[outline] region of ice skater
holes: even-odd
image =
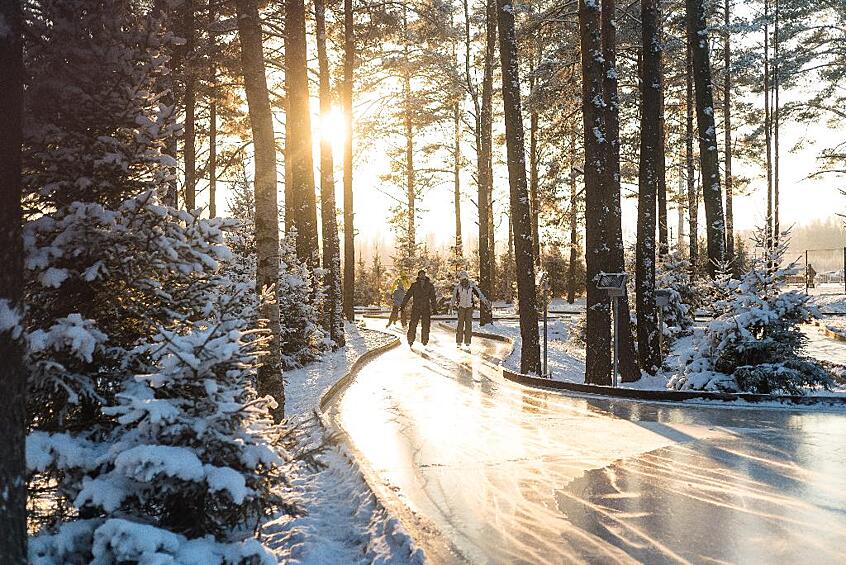
[[[408,328],[407,336],[409,347],[412,347],[416,337],[418,323],[421,323],[421,341],[424,347],[428,344],[431,319],[432,314],[436,311],[436,295],[434,286],[426,275],[426,271],[422,269],[417,273],[417,278],[407,291],[399,309],[404,313],[408,301],[413,300],[412,305],[410,321]]]
[[[458,321],[456,331],[456,346],[461,347],[463,342],[465,349],[470,347],[472,335],[472,326],[473,312],[475,308],[475,297],[478,297],[480,304],[490,305],[489,301],[475,283],[469,279],[467,271],[461,271],[457,274],[459,280],[454,289],[451,306],[457,310]]]
[[[392,309],[387,326],[388,328],[400,319],[402,327],[405,327],[407,320],[401,307],[406,294],[406,290],[401,280],[398,279],[396,283],[396,287],[391,296],[392,302]]]

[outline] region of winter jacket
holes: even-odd
[[[406,291],[402,288],[396,288],[392,294],[392,301],[394,305],[398,307],[402,304],[406,294]]]
[[[460,308],[474,308],[474,293],[483,303],[488,300],[474,282],[470,282],[466,287],[460,283],[457,284],[454,289],[452,301],[452,306]]]
[[[409,300],[413,300],[412,312],[426,313],[429,314],[434,313],[436,309],[436,295],[434,286],[428,277],[424,277],[416,280],[410,287],[406,293],[400,308],[404,309]]]

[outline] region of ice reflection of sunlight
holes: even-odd
[[[337,419],[381,480],[397,491],[410,508],[431,520],[472,562],[554,562],[705,561],[760,562],[762,555],[773,555],[776,561],[794,560],[805,549],[830,562],[838,550],[837,539],[846,539],[846,465],[844,417],[766,412],[673,407],[569,397],[508,385],[493,370],[453,348],[450,337],[438,332],[427,354],[398,349],[372,362],[342,398]],[[814,539],[798,541],[802,531],[814,531]]]

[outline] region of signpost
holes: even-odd
[[[595,279],[598,290],[605,290],[612,301],[613,333],[614,344],[613,349],[613,361],[612,384],[615,388],[617,386],[619,359],[620,335],[620,326],[619,299],[625,295],[626,284],[628,276],[628,273],[606,273],[602,272],[597,275]]]

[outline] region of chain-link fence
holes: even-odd
[[[839,248],[819,249],[807,249],[796,258],[797,274],[789,278],[789,285],[804,288],[809,294],[818,295],[833,295],[846,294],[846,280],[843,275],[846,270],[846,247]]]

